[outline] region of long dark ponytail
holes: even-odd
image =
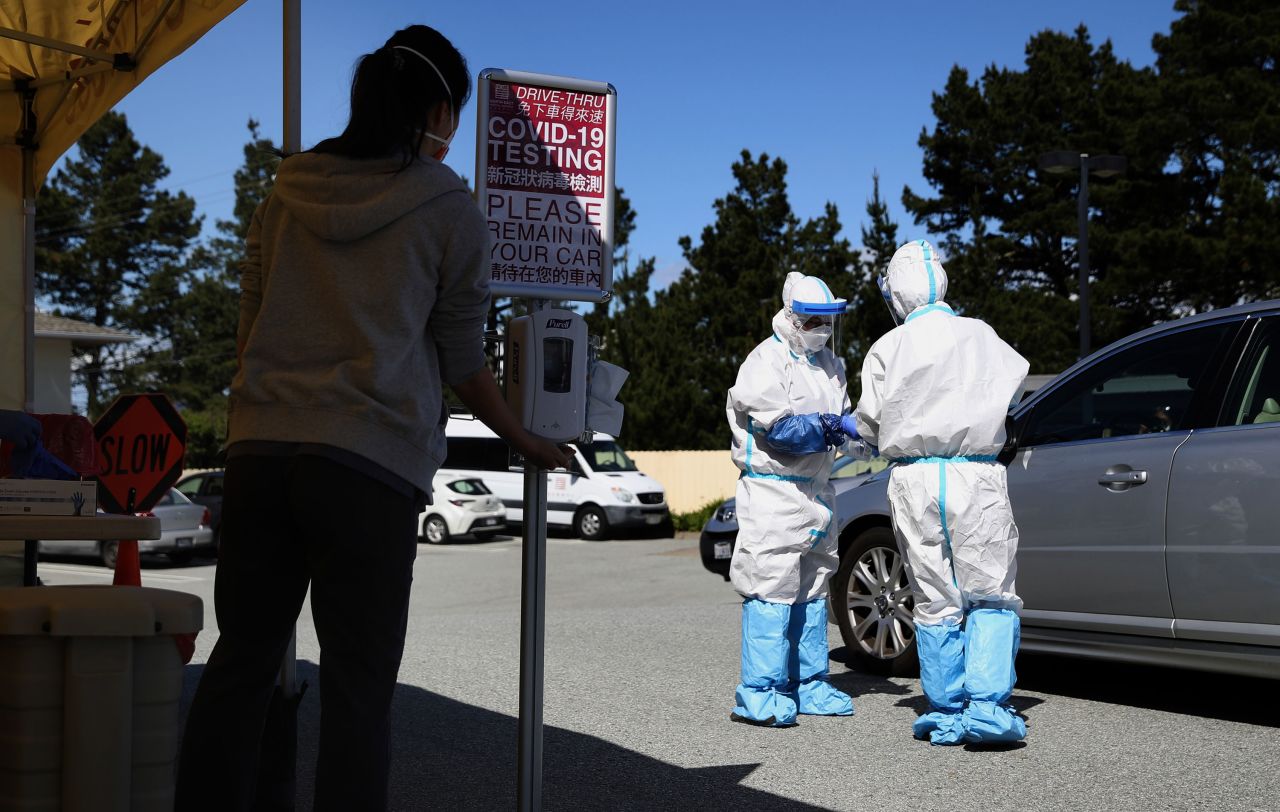
[[[450,103],[456,116],[471,94],[471,82],[465,58],[442,34],[425,25],[414,25],[398,31],[379,49],[362,57],[357,64],[352,82],[349,123],[341,135],[319,142],[311,151],[360,158],[403,156],[402,168],[416,160],[420,151],[429,112],[442,101]]]

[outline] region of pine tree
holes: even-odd
[[[135,333],[145,340],[138,346],[120,345],[89,350],[73,365],[74,380],[86,388],[88,416],[95,418],[113,395],[137,379],[136,365],[144,363],[173,333],[173,316],[163,304],[181,295],[189,278],[188,252],[201,227],[191,198],[183,193],[172,194],[158,185],[170,173],[161,156],[137,141],[122,113],[109,112],[86,131],[77,143],[78,155],[67,162],[41,190],[37,208],[37,296],[55,306],[55,312],[97,325]]]

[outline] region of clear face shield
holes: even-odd
[[[901,326],[902,322],[893,305],[891,294],[887,282],[887,278],[883,275],[877,277],[877,284],[882,297],[887,307],[892,320],[895,326]]]
[[[841,319],[846,309],[846,303],[843,299],[832,302],[811,303],[792,301],[793,324],[796,328],[796,334],[808,352],[813,353],[830,344],[833,350],[839,347]]]

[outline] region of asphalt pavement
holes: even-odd
[[[1028,741],[1007,749],[939,748],[911,739],[910,723],[925,706],[917,680],[860,674],[845,667],[838,630],[831,628],[832,682],[855,697],[856,715],[848,718],[803,717],[795,729],[762,729],[729,722],[738,668],[740,603],[728,584],[701,568],[695,539],[625,540],[597,543],[555,537],[549,540],[546,610],[544,808],[548,810],[983,810],[1280,810],[1280,682],[1024,654],[1019,659],[1019,685],[1012,702],[1028,717]],[[392,809],[503,810],[515,807],[521,545],[518,538],[419,547],[407,643],[393,713]],[[318,714],[318,645],[306,610],[298,625],[299,676],[312,684],[300,707],[298,809],[310,810]],[[193,592],[206,600],[206,625],[187,673],[183,712],[216,636],[212,603],[212,561],[182,568],[144,560],[143,585]],[[107,570],[62,561],[40,565],[46,583],[109,582]]]

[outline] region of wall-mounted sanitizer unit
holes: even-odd
[[[544,309],[529,315],[512,319],[507,328],[506,367],[507,372],[506,393],[507,402],[530,432],[554,442],[565,442],[579,439],[585,430],[587,388],[588,340],[586,323],[579,314],[562,309]]]

